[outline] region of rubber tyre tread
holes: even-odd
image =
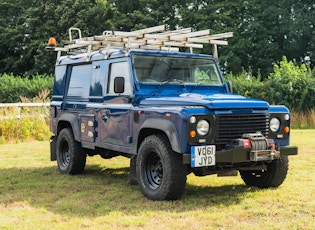
[[[262,188],[278,187],[282,184],[286,177],[288,171],[288,167],[289,163],[288,156],[284,156],[280,158],[280,159],[272,161],[273,162],[267,164],[267,170],[265,171],[240,171],[241,178],[242,178],[246,185],[251,186]]]
[[[57,160],[59,171],[63,174],[67,174],[74,175],[83,173],[86,163],[86,155],[83,151],[82,146],[81,148],[80,143],[75,140],[74,137],[73,133],[71,128],[63,128],[58,135],[57,140],[56,148]],[[62,146],[64,142],[67,142],[69,149],[69,162],[65,165],[62,158]]]
[[[152,200],[176,200],[181,198],[185,190],[187,176],[187,166],[183,164],[182,155],[173,151],[169,142],[165,135],[152,135],[147,137],[146,137],[140,146],[137,158],[137,173],[138,183],[140,187],[142,194],[146,197]],[[160,158],[162,163],[163,171],[163,178],[161,183],[157,189],[152,189],[145,175],[146,168],[146,162],[149,156],[152,152],[156,153]]]

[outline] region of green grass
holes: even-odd
[[[292,145],[299,145],[299,155],[290,157],[290,168],[286,181],[277,189],[260,189],[245,186],[240,177],[219,178],[215,176],[199,177],[189,175],[185,193],[181,200],[172,202],[166,201],[158,202],[149,200],[143,197],[138,187],[129,185],[129,163],[128,159],[120,157],[109,160],[104,160],[97,156],[88,158],[85,174],[76,176],[63,175],[58,172],[56,162],[49,162],[49,143],[36,141],[16,144],[6,144],[0,145],[0,229],[175,229],[315,229],[315,141],[315,130],[292,130]]]

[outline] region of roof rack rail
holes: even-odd
[[[210,34],[210,30],[192,31],[192,28],[187,28],[169,31],[166,31],[166,25],[160,25],[130,32],[118,31],[110,30],[112,31],[104,31],[101,35],[97,35],[90,37],[82,37],[81,29],[73,27],[69,29],[69,41],[64,42],[64,47],[58,47],[54,44],[49,44],[45,49],[58,52],[57,63],[61,55],[61,52],[65,52],[71,54],[87,53],[87,57],[89,60],[91,51],[93,51],[106,48],[106,59],[108,56],[111,48],[121,47],[127,49],[145,49],[154,50],[175,51],[179,51],[179,47],[189,47],[191,54],[194,48],[203,48],[203,44],[211,44],[213,47],[213,56],[218,57],[217,45],[228,45],[228,43],[225,39],[233,37],[233,32],[229,32],[217,34]],[[73,32],[77,32],[78,38],[74,39],[72,36]]]

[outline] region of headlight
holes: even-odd
[[[209,123],[205,120],[201,120],[197,123],[196,130],[197,128],[197,133],[202,136],[204,136],[208,134],[209,130]]]
[[[272,118],[270,121],[270,129],[272,132],[276,132],[279,131],[280,127],[280,120],[277,118]]]

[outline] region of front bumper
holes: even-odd
[[[273,159],[272,154],[273,153],[262,154],[262,157],[255,158],[253,151],[250,149],[242,147],[237,147],[232,149],[221,151],[217,151],[215,154],[216,163],[226,163],[230,164],[239,163],[244,163],[262,161],[269,161]],[[275,148],[279,152],[279,156],[276,158],[282,157],[280,156],[297,155],[298,153],[298,147],[294,146],[279,146]],[[191,164],[191,154],[183,154],[183,163],[186,164]],[[256,156],[260,154],[256,151]]]

